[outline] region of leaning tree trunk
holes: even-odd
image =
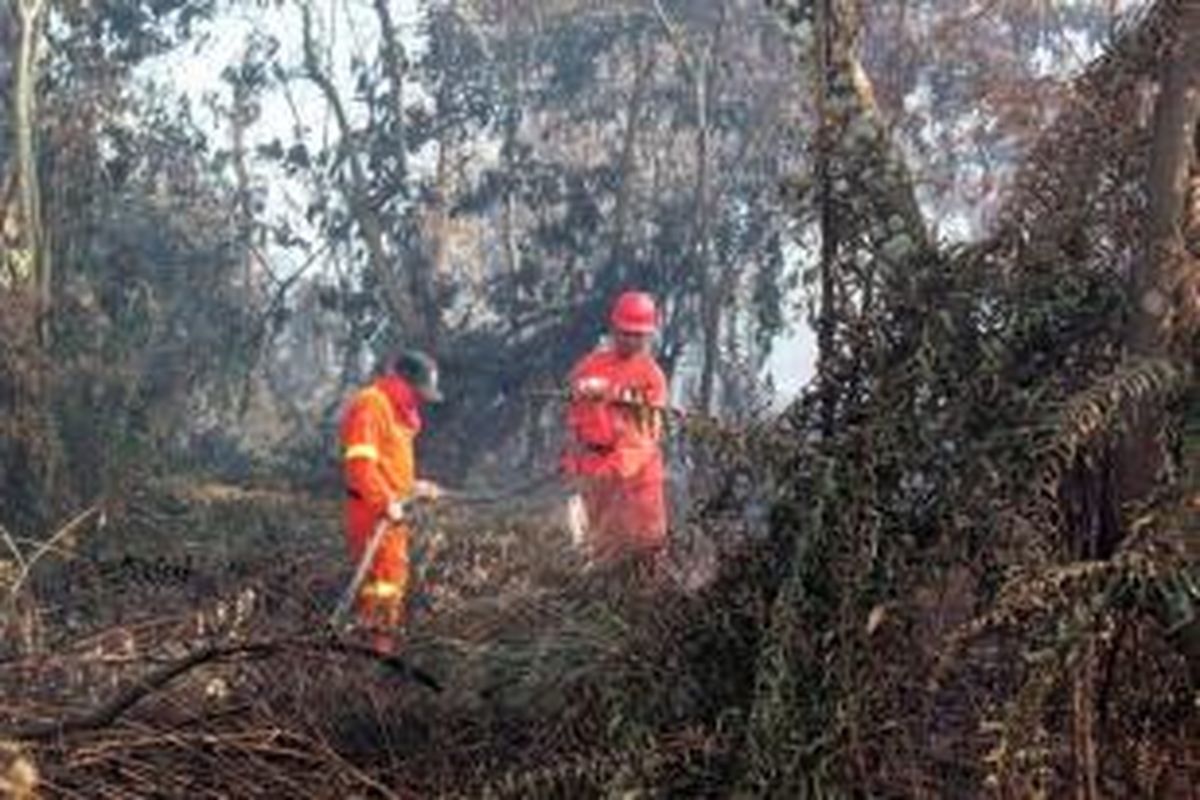
[[[407,264],[416,305],[408,304],[413,315],[413,323],[420,326],[419,332],[410,332],[409,336],[436,352],[442,335],[441,315],[437,295],[437,285],[446,253],[445,240],[448,231],[447,198],[445,188],[448,182],[447,161],[447,135],[439,140],[438,174],[433,224],[433,246],[424,252],[428,257],[412,256],[402,257]],[[409,180],[405,99],[405,88],[410,65],[408,56],[390,7],[390,0],[373,0],[373,5],[380,28],[380,53],[386,77],[391,87],[389,104],[396,162],[396,174],[402,183]]]
[[[329,107],[338,128],[349,176],[338,181],[351,214],[358,226],[368,254],[368,262],[380,283],[380,288],[392,318],[406,337],[420,337],[425,329],[408,287],[393,267],[393,258],[385,245],[385,225],[372,199],[368,177],[355,144],[355,135],[341,95],[320,59],[312,28],[312,10],[309,3],[301,5],[303,54],[305,76],[318,88]]]

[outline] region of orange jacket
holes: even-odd
[[[613,349],[603,348],[592,352],[578,362],[569,376],[573,401],[568,405],[567,422],[571,437],[562,463],[566,472],[581,478],[593,544],[602,553],[644,547],[661,547],[665,542],[667,524],[664,491],[664,466],[661,446],[662,428],[658,415],[640,419],[635,409],[613,401],[630,399],[661,408],[667,403],[667,379],[650,355],[619,356]]]
[[[416,393],[401,377],[385,376],[355,394],[344,411],[341,428],[346,483],[352,499],[357,500],[376,517],[382,516],[389,501],[410,497],[415,481],[414,440],[421,426]]]

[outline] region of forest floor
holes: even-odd
[[[714,590],[711,548],[653,591],[630,574],[589,572],[567,532],[561,506],[548,502],[500,512],[443,508],[420,519],[414,543],[420,565],[403,665],[371,659],[354,634],[333,638],[325,622],[352,571],[344,550],[339,503],[290,492],[178,481],[156,486],[90,517],[33,567],[11,604],[0,671],[0,694],[20,700],[0,710],[1,725],[27,744],[12,749],[14,766],[33,760],[47,796],[75,797],[382,796],[473,795],[482,784],[512,782],[509,792],[519,796],[540,780],[559,786],[579,769],[581,785],[641,783],[635,773],[695,762],[685,780],[709,780],[720,744],[693,722],[708,714],[714,699],[686,675],[664,675],[685,651],[719,646],[695,661],[717,664],[738,654],[712,641],[683,642],[682,617],[693,618]],[[714,629],[749,657],[755,625]],[[660,708],[663,685],[675,694]],[[643,705],[639,691],[657,698]]]

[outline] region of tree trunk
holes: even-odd
[[[709,206],[710,162],[710,140],[709,109],[711,97],[710,62],[709,53],[700,59],[688,49],[681,35],[673,26],[656,0],[655,7],[662,25],[668,34],[689,79],[692,84],[694,109],[696,116],[696,181],[691,250],[693,254],[693,267],[699,274],[700,294],[699,301],[703,332],[699,403],[701,412],[705,414],[711,413],[714,394],[715,378],[720,355],[719,306],[714,295],[714,282],[709,263],[710,237]]]
[[[452,132],[447,126],[439,133],[437,161],[435,167],[434,185],[425,218],[422,248],[426,256],[415,265],[416,271],[414,289],[423,310],[422,315],[425,345],[436,353],[442,337],[442,319],[437,294],[438,282],[448,276],[450,247],[449,242],[451,230],[449,214],[450,198],[453,192]]]
[[[233,83],[234,100],[230,116],[232,158],[237,186],[239,255],[243,262],[243,278],[245,291],[251,294],[254,290],[253,220],[254,216],[251,199],[252,185],[247,159],[246,131],[251,121],[249,90],[243,81],[238,80]]]
[[[386,76],[391,86],[390,104],[393,123],[392,138],[395,143],[394,153],[397,163],[395,179],[406,184],[408,180],[407,147],[406,136],[405,83],[409,67],[408,57],[389,7],[389,0],[374,0],[373,5],[379,22],[381,38],[381,58]],[[413,311],[419,323],[424,346],[436,350],[441,336],[441,319],[437,298],[436,285],[446,250],[443,240],[447,230],[445,196],[442,192],[444,173],[439,173],[437,208],[434,213],[435,225],[435,239],[429,259],[411,258],[410,267],[414,294],[421,307]],[[439,150],[439,169],[443,162],[443,152]],[[444,149],[445,138],[438,146]]]
[[[448,272],[450,226],[448,209],[450,196],[454,189],[451,160],[451,144],[449,131],[444,131],[438,141],[438,157],[435,169],[435,188],[431,211],[432,220],[431,269],[433,276],[445,276]]]
[[[621,263],[626,259],[629,210],[634,182],[633,178],[636,165],[637,143],[646,92],[655,63],[654,47],[643,47],[639,45],[639,56],[635,74],[634,84],[627,111],[626,125],[623,134],[618,187],[614,205],[614,220],[610,260],[614,263]]]
[[[44,21],[45,7],[44,0],[15,0],[18,36],[13,93],[13,114],[18,220],[18,247],[15,272],[17,280],[26,284],[36,299],[37,333],[44,343],[47,339],[51,294],[51,262],[43,231],[36,134],[37,118],[37,50]]]
[[[720,369],[721,353],[720,349],[722,313],[731,283],[730,276],[724,273],[717,275],[712,252],[712,226],[713,210],[716,200],[712,191],[711,112],[717,90],[716,80],[718,59],[721,52],[728,7],[722,3],[711,47],[695,75],[699,133],[698,154],[697,202],[698,268],[701,272],[701,303],[704,334],[700,406],[703,414],[712,414],[715,402],[716,375]]]
[[[11,287],[18,279],[10,255],[19,246],[17,242],[17,223],[18,205],[16,175],[13,155],[8,148],[9,143],[7,134],[0,134],[0,289]],[[16,3],[0,1],[0,88],[0,92],[10,92],[15,68],[15,53],[18,39],[15,11]],[[12,124],[10,116],[15,109],[15,104],[10,108],[0,106],[0,131],[7,132]]]
[[[1130,280],[1132,314],[1126,336],[1127,350],[1132,356],[1147,358],[1170,358],[1181,308],[1179,289],[1188,284],[1186,273],[1196,269],[1187,252],[1184,234],[1185,213],[1189,180],[1196,157],[1195,137],[1200,108],[1200,2],[1185,3],[1179,19],[1175,41],[1162,61],[1160,85],[1155,108],[1147,184],[1148,206],[1142,258],[1134,265]],[[1164,418],[1161,412],[1144,414],[1133,423],[1122,445],[1119,469],[1121,502],[1141,500],[1153,488],[1166,456],[1162,434]]]
[[[820,247],[818,268],[820,292],[817,326],[818,342],[817,372],[822,435],[827,439],[833,435],[835,422],[837,377],[833,374],[835,321],[834,294],[837,245],[831,163],[833,131],[828,109],[828,95],[834,77],[833,56],[833,10],[831,0],[819,0],[816,9],[817,62],[815,94],[818,118],[817,144],[815,159]]]
[[[703,330],[699,404],[701,413],[711,414],[714,399],[715,379],[720,360],[721,282],[712,274],[711,255],[711,164],[710,149],[711,143],[710,108],[715,91],[714,64],[719,50],[725,21],[726,7],[723,2],[720,7],[720,16],[710,50],[698,58],[667,15],[659,0],[652,0],[653,9],[692,85],[697,127],[696,156],[695,222],[692,229],[690,250],[694,253],[693,264],[699,275],[701,317]]]
[[[1173,44],[1163,61],[1159,92],[1156,102],[1147,186],[1149,204],[1143,258],[1135,264],[1130,283],[1133,311],[1127,335],[1128,352],[1138,358],[1170,358],[1186,332],[1180,324],[1194,298],[1187,295],[1195,290],[1200,263],[1188,249],[1186,234],[1189,218],[1188,187],[1200,162],[1197,146],[1200,118],[1200,1],[1183,2]],[[1153,488],[1168,456],[1163,434],[1166,416],[1163,409],[1150,409],[1133,422],[1121,447],[1120,479],[1121,499],[1128,502],[1144,499]],[[1177,646],[1187,659],[1194,680],[1200,686],[1200,615],[1174,633]]]
[[[503,149],[504,171],[504,188],[501,223],[502,227],[504,262],[507,273],[513,281],[519,298],[522,286],[519,275],[521,269],[520,252],[516,236],[516,201],[518,178],[514,157],[517,129],[516,112],[513,108],[506,113],[505,134]]]
[[[1188,265],[1184,235],[1185,211],[1189,181],[1196,158],[1197,120],[1200,116],[1200,2],[1184,2],[1174,49],[1165,60],[1155,111],[1147,190],[1149,201],[1145,251],[1131,277],[1134,304],[1128,339],[1129,351],[1135,355],[1153,357],[1167,355],[1172,339],[1172,323],[1178,310],[1176,290]]]
[[[701,294],[701,315],[703,322],[703,353],[700,388],[700,412],[711,415],[714,399],[715,379],[720,359],[720,316],[721,306],[716,290],[719,282],[714,280],[710,254],[711,247],[710,194],[710,141],[709,108],[711,97],[710,58],[699,64],[695,78],[695,91],[698,133],[697,137],[696,240],[696,267],[700,272]]]
[[[343,178],[338,181],[352,217],[357,222],[367,249],[370,267],[377,277],[387,307],[405,337],[418,337],[422,335],[423,326],[409,294],[401,284],[391,265],[392,261],[386,250],[384,225],[371,201],[369,183],[354,145],[354,134],[337,88],[321,66],[312,32],[311,7],[307,4],[301,5],[305,74],[316,85],[332,111],[341,139],[340,145],[350,173],[349,181]]]
[[[520,177],[517,173],[516,152],[521,112],[518,88],[519,77],[517,54],[513,48],[512,41],[514,36],[513,11],[511,4],[506,2],[502,6],[505,46],[502,51],[503,67],[504,106],[502,154],[503,164],[503,192],[501,212],[501,230],[504,267],[512,283],[514,300],[520,301],[524,294],[524,283],[520,276],[522,267],[520,250],[517,239],[517,200]],[[518,301],[512,307],[512,323],[516,326],[521,313],[521,305]]]

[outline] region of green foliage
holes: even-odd
[[[1154,746],[1169,749],[1193,727],[1186,655],[1169,651],[1162,636],[1160,595],[1190,565],[1180,528],[1194,484],[1165,469],[1158,494],[1123,509],[1121,444],[1133,426],[1178,424],[1178,398],[1194,380],[1183,364],[1122,360],[1125,315],[1120,255],[1127,254],[1128,221],[1145,213],[1136,200],[1145,165],[1126,156],[1144,136],[1143,122],[1122,112],[1119,88],[1149,64],[1130,56],[1110,82],[1081,81],[1092,100],[1045,135],[996,232],[978,247],[897,257],[876,243],[877,209],[864,202],[838,208],[866,216],[839,217],[838,248],[829,269],[836,288],[831,345],[822,355],[822,390],[790,412],[798,449],[775,524],[793,554],[775,597],[770,634],[759,658],[759,686],[751,717],[745,783],[799,797],[849,789],[886,796],[917,780],[933,795],[975,795],[990,788],[1020,796],[1060,796],[1104,780],[1128,795],[1150,791],[1125,758],[1148,740],[1115,724],[1120,708],[1155,708]],[[879,166],[857,150],[834,150],[840,169],[866,176]],[[1154,37],[1133,33],[1126,42],[1155,54]],[[832,404],[834,426],[824,434],[823,402]],[[1144,658],[1147,674],[1129,678]]]
[[[32,377],[14,372],[18,383],[35,392],[44,423],[15,434],[56,466],[37,483],[36,496],[17,501],[42,526],[54,515],[112,491],[132,475],[160,471],[189,446],[189,436],[215,421],[212,417],[239,400],[245,376],[254,363],[262,326],[238,271],[244,256],[235,249],[237,223],[230,213],[227,188],[207,177],[207,145],[184,109],[170,107],[151,90],[139,94],[128,82],[134,68],[148,57],[178,46],[190,33],[191,24],[213,11],[206,3],[139,4],[118,2],[92,7],[66,7],[53,29],[43,106],[45,137],[42,172],[55,266],[47,340],[37,344],[43,364]],[[5,520],[18,519],[22,509],[6,509]],[[21,412],[6,406],[6,419],[20,419]]]

